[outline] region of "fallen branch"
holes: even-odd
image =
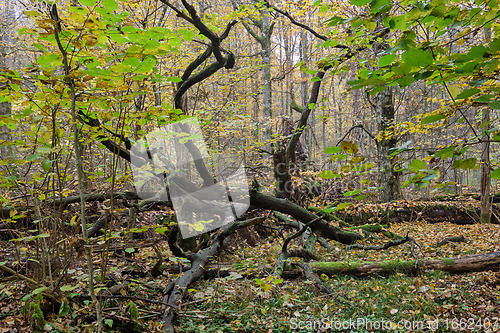
[[[470,243],[471,241],[463,236],[463,235],[459,236],[453,237],[448,237],[437,243],[436,246],[439,247],[449,243],[465,242]]]
[[[163,309],[164,313],[163,320],[166,332],[174,332],[174,321],[181,304],[183,296],[188,286],[199,279],[202,276],[206,266],[214,256],[218,254],[222,249],[225,239],[232,234],[236,230],[263,222],[265,218],[260,217],[242,221],[236,221],[226,226],[217,234],[215,238],[208,247],[197,253],[190,253],[188,256],[191,262],[191,268],[180,277],[166,286],[163,301],[166,305]]]
[[[309,222],[302,226],[300,230],[286,238],[282,246],[282,250],[277,260],[274,271],[274,275],[277,276],[281,276],[282,272],[283,272],[284,266],[289,256],[289,254],[287,248],[289,243],[294,239],[302,235],[308,228],[311,224],[321,219],[321,217],[317,217]]]

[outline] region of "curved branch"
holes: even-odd
[[[291,23],[306,30],[312,34],[319,39],[323,40],[328,42],[329,38],[316,32],[316,31],[308,26],[297,21],[287,12],[279,9],[277,7],[270,5],[268,1],[265,1],[267,7],[272,9],[289,19]],[[337,45],[336,48],[348,49],[348,47],[343,45]]]
[[[308,107],[313,104],[316,104],[319,96],[319,92],[321,85],[322,80],[326,73],[329,67],[322,71],[318,72],[314,77],[319,79],[313,83],[309,100],[308,105],[303,107],[301,117],[295,131],[292,136],[287,146],[285,155],[286,154],[288,158],[291,158],[294,153],[295,153],[296,147],[302,134],[304,129],[307,124],[310,114],[315,107]]]
[[[337,142],[336,146],[337,146],[348,136],[350,132],[356,128],[360,128],[364,130],[369,136],[371,139],[376,140],[376,137],[372,134],[366,129],[364,127],[362,124],[358,124],[353,126],[352,126],[341,139]]]

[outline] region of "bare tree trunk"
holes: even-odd
[[[263,129],[264,127],[263,136],[264,142],[270,138],[272,133],[272,126],[271,122],[272,116],[272,93],[271,70],[271,44],[272,26],[270,23],[270,18],[268,10],[262,10],[262,23],[260,27],[261,31],[261,35],[258,40],[260,42],[262,49],[262,60],[263,68],[262,73],[263,91],[262,95],[263,101]]]
[[[6,126],[0,126],[0,160],[4,160],[8,158],[10,153],[10,149],[2,144],[2,142],[10,140],[10,129]],[[3,34],[4,32],[0,30],[0,69],[7,69],[7,51],[4,42]],[[0,116],[9,117],[12,110],[12,106],[10,102],[0,102]],[[0,83],[0,89],[6,84],[4,83]],[[3,14],[5,16],[9,15],[9,12]],[[0,27],[3,30],[2,27]]]
[[[262,67],[262,82],[263,86],[262,91],[262,123],[263,127],[262,134],[262,138],[264,142],[270,138],[272,133],[271,118],[272,120],[272,93],[271,70],[271,56],[272,52],[271,45],[271,38],[273,31],[274,23],[271,23],[269,10],[265,8],[260,9],[262,17],[260,20],[252,19],[252,25],[258,28],[258,34],[249,24],[242,22],[243,26],[247,31],[261,46]],[[232,6],[236,11],[241,4],[241,0],[231,0]]]
[[[487,132],[490,127],[489,123],[490,119],[490,109],[487,107],[483,109],[482,125],[485,134],[483,137],[481,159],[481,198],[480,202],[481,210],[480,218],[482,223],[490,223],[491,216],[490,189],[491,184],[490,173],[490,137]],[[485,36],[485,41],[489,41],[491,38],[491,31],[488,27],[484,30]]]
[[[377,155],[379,171],[379,186],[381,187],[380,192],[379,199],[383,202],[391,201],[397,198],[399,194],[399,187],[398,174],[394,170],[392,160],[389,156],[391,148],[394,148],[397,142],[395,138],[381,139],[377,144]],[[387,87],[384,91],[377,93],[376,110],[377,124],[379,133],[387,130],[394,120],[395,112],[393,101],[392,87]]]
[[[481,159],[481,197],[480,201],[481,211],[481,223],[490,223],[491,214],[490,213],[490,187],[491,183],[490,178],[490,138],[486,131],[491,127],[487,125],[483,127],[485,134],[483,137]],[[490,120],[490,112],[489,108],[484,108],[483,113],[482,124],[487,124]]]

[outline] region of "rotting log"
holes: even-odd
[[[391,260],[379,262],[318,262],[310,263],[311,270],[317,274],[336,275],[341,274],[362,276],[376,274],[384,275],[393,274],[398,272],[405,273],[416,273],[428,270],[438,270],[453,273],[461,273],[494,270],[500,270],[500,251],[490,253],[474,255],[455,258],[444,258],[418,261],[412,260],[407,261],[403,260]]]
[[[302,223],[307,223],[318,218],[319,217],[300,206],[286,200],[267,195],[256,191],[250,191],[250,204],[253,206],[265,209],[273,210],[290,215]],[[315,234],[321,237],[337,241],[344,244],[352,244],[359,240],[365,239],[363,236],[355,232],[346,231],[330,224],[321,218],[310,225],[310,227]]]

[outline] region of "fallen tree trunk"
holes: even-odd
[[[315,234],[324,238],[337,241],[344,244],[352,244],[365,237],[358,233],[344,230],[335,226],[331,225],[323,219],[318,219],[318,216],[302,207],[284,199],[281,199],[253,190],[250,193],[250,203],[252,207],[278,211],[291,216],[300,222],[305,223],[316,220],[310,227]],[[136,200],[142,197],[154,196],[150,193],[117,192],[112,195],[109,193],[88,194],[83,197],[85,201],[102,201],[112,198],[126,200]],[[51,204],[57,204],[63,206],[80,202],[80,196],[72,196],[70,197],[47,200],[46,203]],[[102,226],[109,217],[105,216],[104,218],[100,219],[96,225],[88,230],[89,235],[94,235]],[[10,213],[11,208],[3,208],[0,212],[7,217]],[[162,201],[166,206],[171,206],[171,201]],[[152,203],[157,201],[145,200]]]
[[[496,270],[500,269],[500,251],[490,253],[474,255],[455,258],[444,258],[432,260],[424,260],[416,262],[415,260],[406,261],[402,260],[392,260],[380,262],[321,262],[309,263],[313,273],[331,275],[342,274],[364,276],[364,275],[379,274],[385,275],[399,272],[408,273],[415,273],[428,270],[439,270],[454,273],[461,273],[479,271]]]

